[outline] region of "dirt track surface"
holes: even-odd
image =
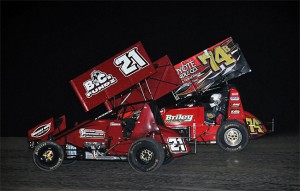
[[[27,149],[26,138],[1,138],[1,190],[52,191],[64,190],[69,191],[122,190],[229,190],[300,190],[299,167],[299,135],[280,135],[275,134],[256,140],[252,140],[245,150],[239,153],[228,153],[222,150],[216,145],[197,145],[197,154],[189,155],[175,160],[170,164],[162,166],[157,172],[142,174],[134,171],[127,162],[91,161],[78,161],[74,164],[61,166],[56,171],[50,172],[45,172],[38,169],[34,164],[32,158],[32,152]]]

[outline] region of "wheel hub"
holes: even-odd
[[[46,162],[52,161],[53,159],[53,157],[54,155],[52,150],[46,150],[48,151],[44,152],[43,156]]]
[[[153,152],[148,149],[145,149],[141,151],[140,155],[140,159],[145,162],[149,162],[152,158],[153,156]]]
[[[242,135],[240,131],[239,130],[234,128],[231,128],[227,130],[224,135],[224,139],[227,145],[228,144],[230,146],[236,146],[241,143],[242,139]]]

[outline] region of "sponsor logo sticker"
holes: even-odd
[[[229,100],[235,101],[239,100],[239,97],[237,96],[233,96],[229,98],[231,99]]]
[[[86,97],[89,98],[97,94],[106,89],[112,85],[118,82],[117,78],[116,78],[110,74],[106,74],[106,73],[99,70],[96,70],[91,73],[91,79],[88,80],[83,83],[83,85],[86,91]]]
[[[79,130],[80,138],[104,138],[105,136],[105,132],[101,130],[92,129],[88,129],[82,128]]]
[[[188,115],[176,114],[178,115],[173,116],[175,115],[166,115],[165,122],[168,122],[166,123],[171,122],[191,122],[193,118],[193,115]]]
[[[38,128],[34,130],[35,131],[31,133],[31,137],[35,137],[36,138],[41,137],[49,132],[51,126],[51,122],[47,124],[45,124],[43,125],[38,127]]]
[[[240,110],[231,110],[231,114],[240,114]]]
[[[121,123],[110,122],[110,126],[121,126]]]
[[[231,102],[230,107],[237,108],[235,107],[240,107],[240,103],[232,103]]]
[[[194,60],[192,60],[189,62],[181,65],[180,68],[176,68],[177,74],[178,74],[180,79],[184,78],[191,75],[192,74],[198,71],[198,69],[194,62]]]

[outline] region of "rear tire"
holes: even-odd
[[[62,164],[64,157],[64,152],[61,146],[55,142],[53,141],[46,141],[41,143],[35,147],[33,154],[33,160],[37,167],[45,171],[52,171],[56,169]]]
[[[249,139],[249,134],[248,130],[245,125],[237,121],[224,121],[226,122],[222,123],[217,133],[217,144],[224,150],[230,152],[237,152],[242,150],[247,146]]]
[[[165,153],[163,148],[161,144],[154,139],[150,138],[143,138],[134,142],[131,146],[129,150],[128,157],[128,161],[131,167],[135,170],[139,172],[152,172],[160,168],[164,161],[165,155]]]

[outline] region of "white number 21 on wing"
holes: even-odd
[[[136,47],[126,52],[120,56],[114,59],[114,65],[118,67],[119,67],[120,71],[125,75],[123,76],[128,76],[149,65],[149,64],[138,51],[137,47]]]

